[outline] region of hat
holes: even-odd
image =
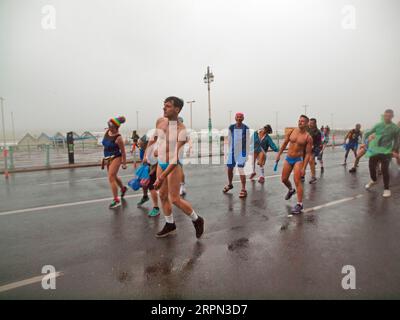
[[[119,128],[121,124],[123,124],[126,120],[124,116],[120,116],[120,117],[111,118],[109,121],[109,123],[112,123],[115,127]]]

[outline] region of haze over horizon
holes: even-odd
[[[244,1],[202,0],[94,1],[30,0],[0,0],[0,96],[4,98],[7,138],[11,136],[11,110],[14,114],[16,132],[18,137],[27,132],[52,134],[58,131],[101,131],[111,116],[124,115],[127,119],[121,130],[128,131],[136,128],[136,111],[139,110],[140,129],[152,128],[161,114],[164,98],[175,94],[186,101],[193,100],[193,127],[207,129],[208,119],[207,88],[202,79],[209,65],[216,79],[211,85],[211,102],[213,127],[220,129],[229,125],[229,110],[245,112],[245,121],[251,128],[258,128],[269,122],[275,131],[277,110],[280,132],[284,127],[296,125],[298,116],[305,112],[301,105],[308,104],[308,115],[316,117],[319,125],[331,124],[331,113],[335,128],[349,128],[359,121],[366,129],[376,123],[384,109],[390,107],[394,109],[396,122],[400,120],[400,42],[400,0],[325,0],[258,0]],[[41,9],[47,5],[53,6],[56,13],[56,29],[44,29],[41,24],[45,15]],[[356,22],[354,30],[343,28],[343,8],[347,5],[354,6]],[[182,115],[189,125],[189,105],[185,104]]]

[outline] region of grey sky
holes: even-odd
[[[309,115],[317,117],[320,125],[330,123],[330,114],[334,112],[334,126],[345,128],[360,122],[365,126],[373,125],[385,107],[390,106],[395,109],[397,121],[400,113],[400,0],[316,0],[312,1],[298,0],[251,1],[235,0],[87,0],[83,1],[71,0],[0,0],[0,95],[5,98],[7,129],[11,129],[10,110],[14,112],[17,133],[40,132],[102,130],[108,118],[115,115],[125,115],[127,119],[125,129],[133,129],[136,125],[136,110],[140,110],[140,127],[145,128],[153,126],[157,117],[161,115],[162,101],[167,95],[178,95],[187,101],[195,98],[193,118],[195,128],[208,128],[207,93],[203,78],[207,65],[211,66],[216,79],[212,86],[212,114],[214,126],[219,128],[228,126],[229,110],[245,112],[247,125],[256,128],[270,122],[275,130],[275,111],[279,109],[279,129],[296,124],[298,115],[303,112],[302,104],[309,104]],[[56,10],[56,30],[44,30],[41,25],[43,5],[52,4]],[[342,7],[352,4],[356,9],[356,29],[342,29]],[[187,121],[189,108],[185,105],[182,115]]]

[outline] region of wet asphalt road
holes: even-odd
[[[108,209],[110,193],[104,170],[93,168],[14,174],[6,183],[2,176],[0,183],[0,299],[261,299],[316,299],[400,298],[400,173],[394,161],[391,167],[393,197],[382,199],[382,183],[371,191],[365,191],[363,187],[369,180],[365,158],[356,175],[349,174],[346,168],[340,165],[343,155],[342,148],[325,154],[326,170],[315,185],[305,184],[305,208],[317,208],[298,217],[288,217],[288,210],[295,202],[295,197],[289,201],[284,200],[286,190],[272,169],[272,155],[268,156],[266,183],[248,182],[249,196],[244,201],[238,198],[239,184],[226,196],[221,191],[226,181],[224,165],[189,165],[185,167],[188,194],[186,198],[192,203],[197,213],[205,218],[206,230],[202,239],[196,240],[191,220],[174,208],[174,214],[178,230],[177,235],[164,239],[157,239],[153,236],[164,224],[164,217],[150,218],[146,214],[151,207],[149,202],[142,208],[135,207],[140,195],[130,190],[122,208],[112,211]],[[56,280],[56,290],[42,290],[40,282],[2,291],[3,286],[39,276],[44,265],[52,265],[63,274]],[[344,265],[353,265],[356,270],[356,290],[344,290],[341,285]],[[121,172],[125,183],[132,169]]]

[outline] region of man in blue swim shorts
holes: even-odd
[[[289,132],[286,136],[283,144],[277,155],[276,160],[278,162],[282,154],[288,145],[289,145],[286,158],[285,159],[282,172],[282,181],[289,190],[285,198],[288,201],[295,193],[297,188],[297,203],[292,210],[292,214],[300,214],[303,210],[303,187],[301,181],[301,177],[305,175],[305,169],[312,156],[313,141],[307,130],[309,119],[306,115],[301,115],[298,121],[298,127]],[[289,178],[292,171],[294,171],[294,180],[296,187],[296,189],[293,188]],[[305,149],[305,159],[303,159],[304,151]]]
[[[156,237],[166,237],[176,232],[176,226],[172,211],[172,204],[185,213],[192,221],[195,230],[196,238],[200,238],[204,231],[204,219],[195,212],[191,204],[180,196],[180,185],[183,173],[180,159],[182,158],[183,148],[187,141],[187,133],[184,124],[178,121],[178,117],[184,105],[184,101],[178,97],[172,96],[164,99],[164,117],[158,119],[156,125],[156,132],[153,136],[148,145],[148,150],[157,141],[158,158],[157,177],[153,187],[158,190],[166,223],[161,231],[156,234]],[[148,162],[146,153],[142,162]]]
[[[249,152],[250,136],[250,132],[248,127],[243,123],[244,119],[244,113],[236,113],[235,117],[236,123],[231,125],[229,129],[228,143],[229,147],[227,163],[228,184],[224,186],[223,193],[227,193],[229,190],[233,189],[233,171],[236,166],[238,167],[241,183],[242,188],[239,195],[239,198],[243,198],[247,197],[246,184],[246,177],[244,169],[247,159]]]

